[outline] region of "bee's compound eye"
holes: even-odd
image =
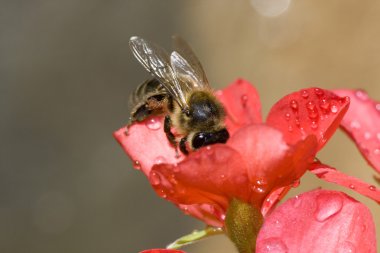
[[[206,137],[204,133],[197,133],[194,137],[192,141],[192,144],[193,148],[197,149],[201,147],[205,144],[205,141]]]

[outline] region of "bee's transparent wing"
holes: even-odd
[[[196,87],[201,87],[210,88],[205,72],[199,60],[187,42],[179,36],[175,35],[172,38],[175,51],[171,55],[171,64],[174,69],[178,66],[176,72],[183,72],[180,74],[188,75],[189,78],[193,79],[193,85]],[[186,67],[181,70],[181,67],[186,66],[184,65],[188,65]],[[173,54],[177,52],[175,56],[173,58]],[[176,56],[179,54],[181,57]]]
[[[184,88],[177,79],[177,76],[173,70],[170,63],[170,58],[166,51],[150,42],[135,36],[130,38],[129,44],[132,51],[134,55],[138,60],[153,76],[159,80],[162,85],[166,88],[168,92],[178,103],[183,110],[188,108],[185,97]]]

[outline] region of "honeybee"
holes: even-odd
[[[225,115],[225,111],[222,105],[216,98],[208,82],[202,66],[190,47],[184,40],[177,36],[173,36],[174,48],[176,49],[170,55],[162,48],[142,38],[134,36],[130,38],[129,44],[131,50],[136,58],[153,77],[153,79],[148,80],[138,86],[132,95],[131,104],[132,109],[131,112],[130,122],[142,121],[152,115],[165,115],[164,126],[164,131],[170,143],[177,148],[179,146],[180,151],[186,155],[191,150],[195,150],[207,145],[218,143],[224,143],[229,139],[229,134],[224,123]],[[176,134],[172,133],[172,126],[175,130]]]

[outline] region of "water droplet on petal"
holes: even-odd
[[[314,121],[312,121],[310,127],[314,130],[316,130],[318,128],[318,124]]]
[[[371,191],[375,191],[376,189],[377,188],[373,185],[370,185],[369,188]]]
[[[293,127],[290,125],[289,124],[288,130],[289,132],[293,132]]]
[[[354,244],[350,243],[352,242],[346,241],[344,242],[340,245],[339,245],[337,249],[338,251],[338,253],[354,253],[356,252],[356,248],[355,248]]]
[[[380,155],[380,149],[378,148],[377,147],[374,151],[375,156],[376,155]]]
[[[276,237],[272,237],[270,238],[264,239],[258,246],[256,250],[261,253],[288,253],[288,249],[286,245],[282,240],[281,238]]]
[[[309,92],[306,90],[302,90],[301,92],[301,96],[305,99],[307,99],[309,96]]]
[[[150,175],[150,183],[155,186],[160,184],[161,182],[160,176],[155,172],[152,172]]]
[[[370,132],[365,132],[364,135],[364,139],[368,140],[371,139],[372,135]]]
[[[350,127],[353,129],[358,129],[362,126],[361,125],[358,121],[355,120],[350,123]]]
[[[330,195],[324,194],[320,194],[317,198],[317,208],[315,213],[315,217],[317,221],[323,222],[325,221],[334,215],[340,212],[342,208],[343,202],[342,198],[339,194],[335,193],[334,195],[328,194]]]
[[[296,100],[292,100],[290,103],[290,107],[291,107],[293,111],[297,111],[298,109],[298,102]]]
[[[133,163],[133,167],[137,170],[140,170],[141,169],[141,165],[139,161],[137,160],[136,159]]]
[[[332,105],[330,109],[331,112],[335,114],[339,111],[339,109],[337,105]]]
[[[289,121],[291,116],[290,113],[286,113],[285,115],[285,119],[288,121]]]
[[[350,183],[349,188],[354,190],[356,188],[355,185],[351,184]]]
[[[298,208],[300,205],[302,201],[301,200],[298,195],[296,195],[293,200],[293,206],[296,208]]]
[[[219,176],[223,179],[226,177],[224,176],[226,175],[222,174]]]
[[[363,101],[367,101],[368,99],[368,94],[363,90],[358,90],[355,92],[355,96],[359,99]]]
[[[241,96],[241,102],[243,106],[243,107],[247,107],[246,106],[248,100],[248,96],[244,94],[244,95]]]
[[[158,156],[154,161],[155,164],[159,164],[166,163],[166,161],[165,157],[161,156]]]
[[[324,95],[324,91],[322,89],[316,88],[314,90],[316,95],[319,97]]]
[[[375,109],[380,112],[380,103],[378,103],[375,105]]]
[[[149,118],[146,122],[147,123],[145,123],[148,128],[148,129],[152,130],[156,130],[160,129],[161,125],[161,122],[159,118],[157,117],[151,117],[153,118]]]
[[[301,180],[297,179],[293,181],[292,186],[293,187],[295,188],[299,186],[300,185],[300,181]]]

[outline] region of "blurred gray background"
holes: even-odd
[[[380,31],[380,2],[369,0],[358,1],[236,0],[200,0],[186,1],[164,0],[107,1],[41,0],[30,1],[0,0],[0,252],[79,252],[133,252],[154,247],[161,247],[196,228],[203,228],[202,224],[180,213],[174,206],[157,197],[142,174],[132,169],[130,162],[112,136],[112,132],[126,123],[128,116],[127,98],[134,87],[149,76],[131,55],[128,46],[129,37],[139,35],[169,48],[171,34],[180,34],[191,44],[202,62],[213,86],[222,88],[240,76],[255,84],[261,95],[264,114],[283,95],[304,87],[315,86],[326,88],[362,88],[367,90],[373,98],[380,100]],[[318,158],[349,174],[374,184],[373,172],[362,159],[354,146],[342,133],[337,133]],[[227,238],[219,236],[187,248],[187,252],[236,252]],[[320,186],[331,189],[343,189],[322,183],[311,175],[307,175],[292,195]],[[380,207],[372,201],[346,191],[370,207],[376,220],[377,229],[380,234]]]

